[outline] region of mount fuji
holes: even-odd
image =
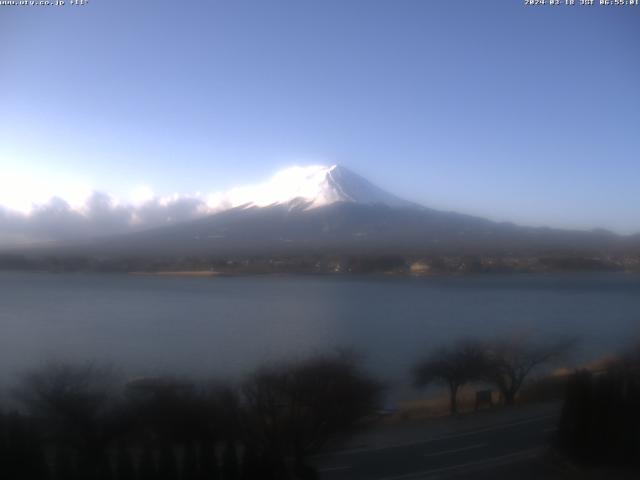
[[[308,258],[373,255],[399,255],[405,258],[416,258],[469,255],[504,258],[516,256],[526,258],[552,255],[606,258],[610,254],[640,252],[640,236],[619,236],[605,230],[584,231],[526,227],[453,212],[435,210],[403,199],[376,186],[343,166],[322,166],[294,167],[281,171],[268,181],[257,185],[237,188],[208,198],[202,215],[198,218],[127,233],[63,243],[31,250],[29,254],[45,259],[49,256],[92,259],[88,263],[106,261],[128,271],[143,262],[144,268],[169,259],[182,259],[179,264],[193,258],[197,266],[205,262],[248,261],[253,257],[277,263],[279,258],[296,258],[304,264]]]
[[[284,205],[301,208],[307,210],[322,207],[339,202],[353,203],[364,205],[384,205],[395,208],[412,207],[420,207],[416,204],[411,203],[381,189],[343,166],[338,165],[328,166],[314,165],[305,167],[293,167],[280,171],[268,181],[259,185],[236,188],[224,194],[217,201],[222,209],[226,208],[241,207],[245,208]]]
[[[603,230],[583,231],[525,227],[452,212],[434,210],[405,200],[383,190],[345,167],[335,165],[329,166],[294,167],[278,173],[268,182],[255,186],[233,189],[216,200],[215,213],[187,222],[96,240],[89,251],[112,255],[180,256],[201,255],[216,257],[259,255],[305,255],[309,253],[353,254],[384,253],[419,255],[448,253],[463,254],[495,253],[502,254],[559,251],[569,252],[608,251],[626,244],[628,239]]]

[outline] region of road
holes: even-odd
[[[392,434],[395,438],[386,445],[363,446],[320,456],[316,458],[322,480],[414,480],[466,476],[475,471],[489,471],[534,458],[548,446],[556,427],[558,413],[557,406],[553,405],[543,409],[503,411],[478,418],[470,415],[465,420],[449,419],[452,426],[446,433],[441,433],[443,422],[438,427],[440,435],[429,431],[428,425],[424,426],[423,438],[419,438],[415,430],[409,431],[404,435],[396,431]],[[401,441],[403,436],[408,441]],[[474,474],[473,478],[481,478]]]

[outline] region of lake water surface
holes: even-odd
[[[194,278],[146,277],[121,275],[20,273],[0,272],[0,375],[6,380],[19,371],[50,359],[91,359],[115,363],[136,376],[169,372],[214,376],[236,377],[265,362],[320,353],[336,347],[354,347],[365,355],[366,367],[391,383],[400,397],[410,395],[408,371],[414,361],[436,346],[465,336],[487,336],[504,332],[547,336],[578,334],[581,340],[575,359],[589,359],[626,346],[640,335],[640,276],[621,274],[488,275],[439,278],[388,278],[313,276]]]

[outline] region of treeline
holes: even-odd
[[[13,413],[0,415],[0,477],[10,479],[61,479],[166,480],[315,479],[318,475],[308,461],[310,456],[328,443],[351,431],[364,419],[376,411],[380,385],[360,371],[354,360],[345,354],[313,358],[303,362],[258,370],[237,388],[221,385],[197,385],[176,379],[145,378],[119,385],[111,369],[89,365],[51,365],[26,374],[15,394],[21,408]]]
[[[25,373],[12,393],[15,408],[0,413],[0,477],[21,480],[140,480],[155,479],[178,480],[302,480],[319,478],[311,457],[331,445],[335,446],[359,428],[367,425],[378,416],[382,384],[363,372],[354,355],[339,353],[259,369],[236,385],[220,383],[200,384],[177,378],[141,378],[124,382],[113,368],[86,364],[51,364]],[[640,467],[640,348],[596,372],[582,370],[570,375],[562,387],[566,393],[556,441],[559,450],[578,463]],[[461,340],[434,350],[413,368],[416,386],[437,382],[447,387],[451,400],[451,413],[457,413],[457,392],[466,384],[490,385],[500,392],[504,405],[514,405],[533,371],[561,360],[574,343],[566,339],[542,342],[523,336],[484,340]]]
[[[127,480],[165,479],[170,480],[246,480],[253,479],[302,480],[319,478],[309,459],[312,455],[345,437],[378,416],[382,384],[363,372],[354,355],[345,352],[257,370],[237,386],[220,383],[196,384],[177,378],[142,378],[123,383],[114,369],[90,364],[51,364],[26,373],[12,393],[18,407],[10,413],[0,414],[0,472],[2,478],[60,480],[88,479]],[[452,413],[456,413],[456,393],[463,384],[476,381],[490,382],[500,389],[506,404],[514,403],[519,390],[532,370],[560,356],[569,345],[564,342],[538,344],[525,337],[504,337],[490,342],[467,340],[437,349],[416,366],[414,373],[418,385],[437,380],[447,385],[451,394]]]

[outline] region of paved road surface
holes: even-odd
[[[553,405],[542,409],[504,411],[486,416],[480,414],[467,416],[467,420],[449,419],[454,428],[443,434],[434,436],[427,424],[423,425],[424,431],[420,440],[415,431],[409,431],[404,436],[407,441],[401,441],[402,435],[395,431],[395,440],[386,445],[366,446],[320,456],[316,460],[323,480],[413,480],[462,476],[478,470],[490,470],[508,464],[534,458],[548,446],[556,426],[558,406]],[[443,422],[439,424],[441,434]]]

